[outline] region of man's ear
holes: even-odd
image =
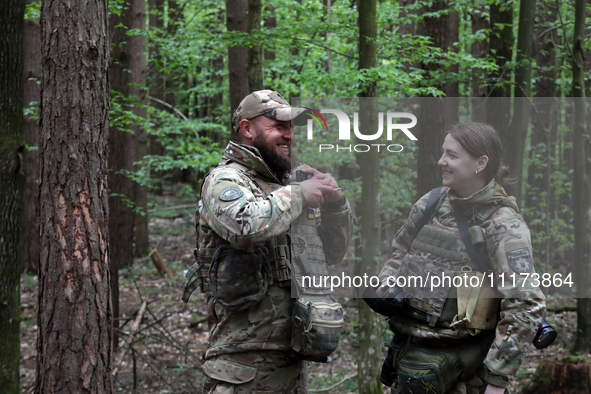
[[[239,123],[240,127],[239,134],[240,132],[242,138],[241,139],[245,141],[249,141],[253,140],[255,136],[254,133],[254,129],[253,124],[250,120],[244,119]]]

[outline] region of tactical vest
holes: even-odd
[[[267,240],[263,249],[266,256],[266,265],[270,270],[269,281],[265,281],[265,272],[255,278],[260,284],[257,294],[249,294],[246,301],[256,302],[264,296],[269,286],[274,283],[281,288],[291,286],[292,297],[296,298],[293,313],[292,348],[306,359],[314,361],[325,361],[330,353],[337,347],[343,323],[343,307],[330,296],[331,291],[324,279],[329,275],[322,243],[317,231],[317,220],[318,210],[304,207],[299,217],[292,221],[289,233]],[[229,244],[210,229],[204,240],[203,228],[199,225],[199,213],[202,206],[201,200],[196,211],[197,247],[194,251],[196,262],[187,273],[181,287],[184,292],[183,299],[187,303],[191,293],[200,285],[202,292],[214,297],[224,305],[216,293],[216,283],[211,283],[212,276],[217,272],[216,253]],[[238,163],[233,162],[226,164],[242,172],[250,181],[252,189],[259,189],[267,196],[277,189],[279,185],[270,183],[261,177],[256,172]],[[260,254],[252,253],[250,258],[257,261]],[[243,288],[249,284],[242,283]],[[242,254],[233,258],[241,258]],[[251,304],[245,303],[244,308]]]
[[[407,301],[411,308],[405,308],[400,316],[395,316],[390,319],[390,324],[395,330],[413,336],[436,338],[461,338],[478,334],[481,330],[495,328],[497,319],[498,294],[490,285],[491,281],[487,278],[481,287],[464,286],[438,289],[427,298],[412,298]],[[434,218],[429,223],[423,226],[416,235],[408,234],[407,240],[410,244],[409,252],[402,261],[399,276],[415,275],[426,264],[425,260],[417,262],[426,256],[439,262],[429,266],[430,273],[436,275],[444,272],[449,276],[461,276],[465,274],[468,278],[476,274],[480,281],[483,275],[472,262],[459,232],[456,228],[445,227]],[[474,245],[486,250],[485,240],[481,224],[499,208],[498,204],[492,203],[482,207],[475,216],[476,225],[471,227],[469,232]],[[422,219],[422,212],[418,211],[409,221],[409,232],[416,229]],[[417,320],[427,327],[417,329]],[[492,270],[492,265],[487,256],[486,261]],[[437,212],[443,199],[438,202]]]

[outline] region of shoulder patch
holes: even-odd
[[[221,191],[219,195],[219,198],[221,201],[228,202],[236,200],[243,196],[243,192],[238,188],[234,187],[229,187],[231,188],[226,188]]]
[[[531,256],[527,247],[522,248],[510,251],[506,253],[508,261],[511,267],[518,273],[527,273],[531,272],[533,265],[533,260]]]

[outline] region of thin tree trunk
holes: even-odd
[[[120,129],[115,125],[110,128],[109,143],[109,208],[110,212],[109,225],[110,262],[112,301],[114,324],[114,328],[118,328],[119,306],[119,287],[118,272],[121,268],[130,266],[133,261],[134,219],[133,209],[129,202],[135,201],[135,185],[133,181],[120,171],[133,171],[133,163],[135,159],[136,145],[136,139],[129,126],[125,129]],[[119,101],[123,110],[131,111],[132,109],[124,100],[131,98],[132,90],[130,72],[132,55],[129,43],[131,38],[126,33],[132,16],[132,0],[126,3],[127,8],[121,15],[111,14],[109,20],[109,34],[112,39],[111,46],[111,63],[109,69],[111,89],[120,95],[112,98]],[[118,346],[118,333],[114,330],[114,349]]]
[[[108,158],[109,94],[108,78],[109,46],[107,31],[108,3],[102,0],[79,2],[56,0],[42,3],[43,74],[42,87],[40,153],[41,168],[40,179],[40,255],[36,393],[111,393],[113,389],[110,375],[111,363],[112,316],[110,299],[107,162]]]
[[[157,31],[163,29],[164,25],[163,19],[164,7],[164,0],[149,0],[149,27],[153,36]],[[162,74],[154,63],[150,63],[149,73],[150,77],[149,90],[150,96],[162,101],[164,101],[164,80]],[[149,137],[149,146],[150,154],[159,156],[163,155],[164,150],[156,135],[151,134]],[[156,182],[154,193],[158,195],[163,195],[163,185],[162,178],[164,174],[161,172],[151,172],[151,177],[160,180]],[[159,49],[153,42],[149,49],[149,55],[151,60],[160,60]],[[170,111],[170,109],[162,105],[156,101],[152,101],[150,104],[159,110]],[[156,129],[160,126],[152,120]]]
[[[362,264],[357,268],[358,274],[366,274],[371,277],[379,273],[379,261],[374,258],[381,255],[381,233],[379,201],[380,179],[380,154],[362,153],[356,155],[362,177],[362,205],[361,212]],[[358,389],[360,394],[375,394],[383,392],[382,386],[377,378],[381,365],[382,339],[382,323],[380,317],[367,306],[362,298],[358,298],[359,316],[359,351],[357,363],[358,367]],[[377,0],[360,1],[359,8],[359,70],[376,68],[377,60]],[[360,128],[367,130],[377,130],[377,85],[373,82],[368,82],[360,95]]]
[[[444,138],[445,129],[448,124],[453,122],[452,119],[457,118],[457,110],[453,111],[451,115],[447,114],[446,108],[448,100],[444,100],[436,98],[431,98],[423,100],[424,104],[421,109],[421,121],[419,126],[417,168],[417,199],[432,189],[441,185],[441,173],[437,164]],[[422,23],[417,28],[419,34],[430,37],[434,47],[447,51],[450,40],[447,38],[451,31],[448,26],[449,22],[454,20],[447,14],[443,13],[437,17],[425,17]],[[424,12],[440,12],[448,9],[448,1],[438,1],[424,7]],[[431,63],[422,63],[421,67],[426,71],[427,75],[434,72],[441,72],[442,66],[431,61]],[[446,87],[442,84],[435,86],[439,90],[444,91]]]
[[[499,0],[490,4],[490,23],[491,31],[489,35],[489,53],[491,57],[495,59],[498,69],[490,75],[490,83],[492,87],[489,92],[489,97],[493,98],[488,100],[487,111],[487,120],[499,133],[503,133],[509,127],[511,109],[509,99],[494,99],[501,98],[511,97],[511,74],[507,63],[511,62],[514,43],[513,24],[513,14],[512,1],[506,0]]]
[[[146,50],[146,41],[144,37],[137,35],[128,37],[130,60],[130,94],[138,104],[134,106],[133,111],[134,115],[142,119],[147,118],[146,103],[146,75],[147,71],[145,54]],[[135,213],[135,245],[134,256],[146,256],[150,252],[148,223],[148,188],[135,182],[135,206],[141,210],[143,214]],[[130,29],[136,29],[142,32],[146,30],[146,0],[132,0],[128,19]],[[142,125],[133,124],[129,126],[136,138],[136,148],[135,161],[141,161],[148,153],[148,135]],[[136,171],[140,169],[135,167]]]
[[[587,146],[586,127],[585,123],[586,117],[584,70],[585,24],[585,0],[575,0],[575,18],[572,67],[573,67],[573,94],[575,98],[574,129],[574,175],[572,197],[573,195],[573,211],[579,213],[574,216],[575,242],[575,254],[577,285],[577,325],[575,345],[575,350],[581,352],[589,352],[591,348],[591,304],[589,282],[589,243],[588,234],[590,202],[590,192],[589,181],[586,167],[589,154],[586,150]]]
[[[517,199],[519,205],[521,201],[522,177],[526,140],[530,108],[532,59],[533,51],[536,4],[536,0],[521,0],[520,5],[516,64],[513,115],[510,127],[506,130],[501,130],[500,135],[503,140],[505,149],[505,160],[512,172],[513,176],[517,178],[517,182],[506,187],[508,193]]]
[[[23,120],[23,86],[21,77],[23,68],[23,34],[24,2],[17,0],[6,0],[1,3],[0,23],[3,37],[0,41],[0,252],[0,336],[0,386],[3,393],[12,394],[19,394],[20,336],[20,298],[19,283],[21,267],[21,244],[23,196],[25,182]]]
[[[528,171],[527,189],[525,197],[525,207],[532,209],[532,217],[524,217],[529,224],[532,234],[547,234],[546,241],[541,245],[533,248],[534,256],[544,263],[545,271],[547,271],[551,261],[552,239],[550,235],[550,220],[554,207],[554,189],[551,185],[550,177],[554,170],[554,153],[556,149],[556,144],[558,116],[558,100],[554,98],[559,96],[556,82],[557,78],[556,48],[554,43],[559,41],[555,30],[548,31],[548,26],[553,26],[557,21],[557,13],[555,8],[539,2],[537,11],[538,23],[536,30],[537,39],[535,52],[536,64],[536,72],[534,89],[535,105],[531,112],[532,130],[530,144],[530,165]],[[534,218],[542,219],[540,223],[532,222]]]
[[[248,83],[251,91],[263,90],[262,66],[263,65],[261,44],[257,44],[248,49]],[[255,30],[260,31],[261,27],[262,9],[262,0],[248,0],[248,22],[247,27],[249,33],[255,31]]]
[[[486,123],[486,107],[481,100],[487,96],[487,90],[485,86],[485,75],[483,71],[478,69],[472,69],[472,85],[471,94],[473,98],[472,113],[472,120]],[[485,6],[482,3],[474,6],[470,14],[471,18],[471,29],[473,36],[489,28],[489,24],[487,19]],[[475,40],[472,45],[471,52],[473,57],[479,59],[483,59],[489,51],[489,46],[487,40]]]
[[[28,201],[23,207],[23,231],[22,254],[22,271],[38,272],[39,246],[38,219],[39,215],[38,201],[39,155],[37,150],[26,150],[26,167],[27,171],[24,194],[24,201]],[[31,19],[24,21],[24,63],[23,82],[24,90],[23,103],[26,108],[34,101],[37,109],[40,101],[40,87],[38,83],[41,79],[42,70],[40,50],[41,46],[41,32],[39,22]],[[24,135],[27,146],[32,147],[37,147],[39,143],[39,124],[37,120],[30,120],[26,116],[23,125]],[[35,0],[27,0],[27,4],[35,3]]]
[[[250,93],[247,70],[248,60],[248,49],[243,47],[228,47],[229,88],[230,102],[232,112],[236,109],[243,98]],[[248,5],[247,0],[226,0],[226,19],[227,31],[234,31],[247,32],[247,15]],[[232,133],[232,137],[237,138],[237,133]]]

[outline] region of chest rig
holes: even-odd
[[[437,289],[429,299],[411,297],[407,300],[409,307],[400,319],[393,317],[390,322],[399,331],[413,336],[418,334],[416,328],[408,328],[415,319],[428,324],[431,337],[449,337],[454,330],[454,336],[475,335],[484,329],[491,329],[496,325],[498,302],[496,291],[490,286],[491,279],[483,280],[484,270],[492,270],[492,265],[486,252],[486,242],[481,226],[500,206],[493,202],[482,206],[473,216],[473,226],[469,228],[469,236],[472,245],[479,249],[484,258],[483,267],[473,262],[458,228],[443,225],[434,216],[441,206],[447,194],[440,194],[440,189],[434,189],[430,196],[424,211],[419,211],[409,221],[409,232],[404,236],[410,243],[408,254],[403,258],[399,275],[412,275],[427,264],[432,275],[444,272],[450,276],[463,276],[468,279],[476,275],[482,286],[463,286],[447,289]],[[421,329],[420,335],[425,335],[425,329]],[[429,260],[435,260],[437,264],[431,264]]]
[[[277,236],[266,241],[267,261],[272,275],[273,283],[280,287],[288,287],[293,285],[292,296],[311,295],[325,295],[330,293],[329,287],[325,286],[324,278],[328,275],[328,270],[321,240],[317,232],[317,221],[318,209],[304,208],[302,214],[292,222],[289,233]],[[211,283],[209,273],[215,251],[221,244],[228,243],[201,221],[202,201],[199,201],[195,215],[197,239],[194,251],[195,264],[189,269],[181,286],[184,292],[183,299],[186,303],[192,293],[198,286],[204,294],[211,295]],[[254,171],[238,163],[232,162],[227,165],[240,171],[249,181],[251,188],[261,190],[264,198],[282,186],[265,180]]]

